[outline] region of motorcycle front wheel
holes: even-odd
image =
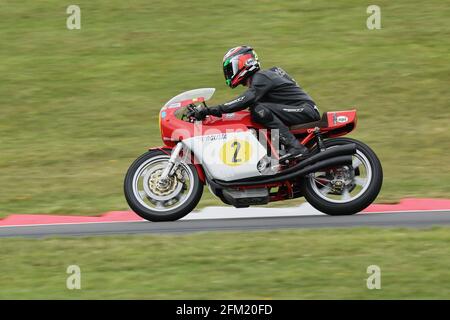
[[[372,203],[378,195],[382,185],[383,177],[383,173],[381,164],[377,156],[366,144],[351,138],[336,138],[323,141],[327,149],[340,145],[353,143],[356,144],[356,153],[352,158],[352,165],[329,168],[312,173],[304,178],[301,184],[302,191],[307,201],[315,208],[320,211],[329,215],[351,215],[360,212]]]
[[[192,211],[196,206],[200,200],[203,192],[203,185],[200,180],[197,171],[193,165],[180,162],[175,172],[164,185],[158,184],[159,178],[167,165],[170,156],[159,150],[151,150],[141,156],[132,163],[125,177],[124,184],[124,193],[128,204],[133,211],[144,219],[151,221],[174,221],[183,217]]]

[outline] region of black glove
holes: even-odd
[[[213,115],[219,117],[220,117],[222,113],[221,113],[219,108],[215,107],[213,107],[209,108],[204,105],[194,106],[196,105],[190,105],[192,106],[188,107],[187,117],[193,117],[197,120],[200,121],[204,119],[207,115]]]

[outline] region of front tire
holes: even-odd
[[[161,187],[157,184],[158,178],[167,164],[170,156],[159,150],[151,150],[141,156],[132,163],[125,177],[124,184],[124,193],[128,204],[133,211],[144,219],[155,222],[160,221],[174,221],[183,217],[192,211],[196,206],[200,200],[203,192],[203,185],[200,180],[195,166],[190,164],[180,163],[175,173],[164,188]]]
[[[301,186],[304,195],[307,201],[315,208],[320,211],[329,215],[351,215],[360,212],[371,204],[377,197],[382,186],[383,174],[381,163],[376,155],[366,144],[351,138],[337,138],[323,141],[327,149],[335,146],[352,143],[356,144],[356,153],[353,157],[353,162],[352,166],[344,166],[310,174],[303,179]]]

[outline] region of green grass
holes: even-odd
[[[127,236],[79,238],[3,239],[0,248],[0,298],[41,299],[110,299],[114,298],[123,299],[307,299],[450,299],[450,275],[448,268],[450,261],[450,228],[421,229],[379,229],[359,228],[352,229],[288,230],[284,231],[254,232],[204,233],[187,235]],[[381,267],[381,290],[368,290],[366,286],[367,268],[370,264]],[[67,269],[68,265],[78,265],[81,270],[81,290],[70,290],[66,289]]]
[[[245,43],[255,46],[265,68],[280,65],[294,76],[315,99],[323,112],[357,106],[359,113],[358,129],[352,136],[369,144],[379,155],[385,170],[385,182],[378,201],[394,201],[404,197],[449,197],[450,173],[449,159],[450,141],[449,119],[450,41],[449,6],[443,1],[377,1],[382,11],[382,30],[369,31],[366,27],[368,2],[352,0],[331,4],[327,1],[220,1],[192,0],[185,2],[171,0],[157,1],[135,0],[130,3],[116,0],[76,1],[82,11],[82,30],[66,30],[66,4],[56,0],[38,1],[2,0],[0,16],[0,216],[10,213],[75,213],[92,214],[128,208],[122,196],[122,180],[129,163],[148,147],[161,144],[157,123],[158,111],[164,102],[179,92],[198,87],[217,87],[218,91],[212,103],[218,103],[239,93],[243,89],[229,90],[225,86],[220,64],[224,52],[230,47]],[[210,195],[205,195],[201,205],[218,204]]]

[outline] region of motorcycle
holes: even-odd
[[[354,139],[340,137],[353,131],[357,122],[356,110],[325,112],[320,120],[290,127],[291,131],[313,154],[304,160],[289,159],[281,162],[280,158],[285,152],[284,147],[278,144],[277,130],[268,130],[252,120],[249,110],[226,114],[221,118],[208,116],[202,121],[196,120],[192,115],[196,108],[207,107],[206,103],[214,94],[215,88],[201,88],[182,93],[169,100],[162,108],[159,115],[159,127],[164,145],[150,149],[132,163],[125,177],[124,186],[125,197],[131,209],[144,219],[151,221],[172,221],[180,219],[192,211],[200,200],[205,186],[225,204],[240,208],[303,197],[316,209],[329,215],[350,215],[362,211],[375,200],[382,186],[383,175],[381,163],[375,153],[365,144]]]

